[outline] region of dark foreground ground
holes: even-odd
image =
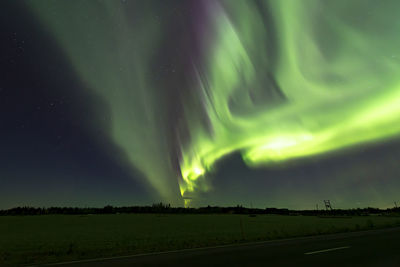
[[[51,266],[69,266],[73,267],[86,266],[97,266],[101,267],[112,266],[400,266],[400,227],[388,229],[374,230],[350,233],[335,234],[311,237],[262,242],[228,246],[167,252],[108,259],[93,260],[60,264]]]
[[[263,215],[252,216],[246,215],[226,214],[110,214],[108,215],[49,215],[27,216],[0,216],[0,266],[19,266],[74,261],[177,250],[207,247],[300,237],[358,231],[373,230],[400,226],[400,217],[392,216],[344,216],[334,217]],[[181,259],[169,254],[163,254],[159,261],[165,263],[172,257],[172,265],[174,260],[184,263],[186,258],[189,257],[186,263],[191,266],[195,263],[211,263],[240,262],[244,263],[255,260],[257,262],[267,260],[272,261],[300,257],[307,250],[316,250],[334,247],[343,245],[318,243],[314,246],[307,247],[308,242],[299,244],[284,243],[286,247],[280,248],[280,243],[273,242],[257,251],[257,247],[247,250],[243,248],[238,251],[226,252],[227,248],[222,250],[221,256],[211,256],[198,250],[188,253],[193,256],[185,256]],[[357,253],[358,246],[353,246],[340,253]],[[378,240],[366,241],[381,246],[387,244]],[[219,249],[211,254],[219,255]],[[262,256],[267,258],[258,258]]]

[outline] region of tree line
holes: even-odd
[[[140,206],[116,207],[109,205],[101,208],[85,207],[86,208],[78,207],[18,207],[4,210],[0,210],[0,216],[13,215],[48,215],[53,214],[78,215],[101,214],[149,214],[153,213],[178,214],[244,214],[253,215],[270,214],[283,215],[328,216],[365,216],[374,214],[381,215],[400,215],[400,208],[395,208],[383,209],[368,207],[369,208],[346,209],[318,210],[291,210],[283,208],[267,208],[263,209],[257,208],[248,208],[240,205],[229,207],[210,206],[195,208],[171,207],[171,204],[157,203],[150,206]]]

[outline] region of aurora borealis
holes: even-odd
[[[91,110],[91,115],[80,123],[95,140],[100,139],[96,146],[123,167],[128,176],[153,192],[154,198],[180,205],[186,198],[186,204],[201,205],[209,202],[233,204],[249,200],[253,190],[259,206],[265,201],[279,206],[279,200],[290,194],[291,199],[307,199],[307,205],[329,196],[346,208],[369,198],[380,205],[389,205],[400,190],[397,175],[400,171],[396,165],[399,146],[396,142],[400,133],[400,64],[400,22],[397,17],[400,6],[398,1],[261,0],[250,1],[212,0],[165,1],[76,1],[30,1],[17,6],[31,16],[65,61],[83,92],[99,99]],[[383,180],[379,171],[387,171],[393,175]],[[324,187],[339,189],[323,194]],[[61,91],[70,91],[69,87],[57,89]],[[99,123],[104,116],[107,123]],[[240,186],[246,193],[238,193]],[[81,98],[79,92],[73,99]],[[306,205],[300,201],[298,207]]]
[[[400,24],[395,25],[393,19],[387,15],[388,2],[379,7],[375,5],[372,12],[366,4],[365,12],[370,15],[375,27],[386,29],[385,32],[369,32],[371,24],[361,25],[345,23],[354,13],[347,14],[348,5],[333,4],[326,1],[265,1],[256,6],[241,2],[224,8],[214,4],[211,8],[216,14],[214,20],[217,36],[206,65],[203,78],[198,79],[203,92],[202,96],[211,126],[212,134],[200,127],[191,126],[194,141],[184,154],[182,173],[187,183],[185,189],[195,190],[197,177],[212,167],[215,161],[233,151],[241,151],[244,160],[251,165],[256,165],[326,152],[359,143],[390,137],[399,133],[400,98],[399,67],[397,58],[399,43],[394,33],[399,29]],[[259,10],[272,13],[277,39],[275,55],[268,57],[268,37]],[[276,90],[277,85],[285,101],[272,107],[270,94],[262,102],[258,97],[266,91]],[[264,78],[272,75],[273,82],[267,83]],[[321,17],[321,10],[329,10],[325,17]],[[318,36],[317,32],[323,32],[322,36]],[[330,39],[328,44],[323,38]],[[363,11],[361,7],[355,13]]]

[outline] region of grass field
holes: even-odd
[[[146,214],[114,214],[112,215],[89,215],[85,216],[73,215],[12,216],[6,216],[0,217],[0,265],[8,265],[42,263],[121,255],[207,246],[249,241],[266,240],[328,233],[332,233],[395,226],[400,226],[400,217],[368,216],[345,218],[323,218],[308,216],[259,215],[252,217],[245,215],[184,215],[170,214],[166,215]]]

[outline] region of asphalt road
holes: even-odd
[[[188,267],[195,266],[325,266],[400,266],[400,228],[392,228],[390,229],[376,230],[360,232],[329,235],[273,241],[208,248],[177,251],[104,259],[65,263],[51,266],[69,266],[73,267],[86,266],[94,267],[123,266],[184,266]]]

